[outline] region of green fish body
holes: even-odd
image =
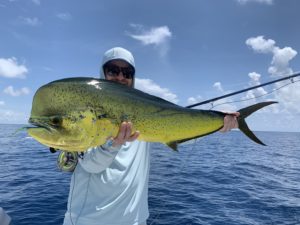
[[[133,125],[133,131],[140,131],[139,140],[150,142],[158,142],[165,143],[176,151],[177,144],[192,139],[210,134],[222,128],[224,119],[225,113],[217,111],[209,110],[188,109],[169,102],[160,98],[150,95],[138,90],[113,82],[105,80],[92,78],[69,78],[52,82],[39,88],[35,94],[32,105],[31,116],[29,122],[37,127],[28,128],[28,134],[41,143],[52,148],[70,151],[84,151],[91,147],[99,146],[105,143],[107,138],[116,136],[118,132],[120,124],[124,121],[130,121]],[[263,144],[249,129],[246,124],[244,118],[259,109],[275,102],[265,102],[243,109],[239,118],[240,129],[249,137],[258,143]]]

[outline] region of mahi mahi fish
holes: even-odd
[[[216,132],[222,128],[226,114],[220,111],[208,110],[191,109],[179,106],[170,102],[127,86],[106,80],[86,77],[78,77],[76,78],[67,78],[51,82],[39,88],[35,94],[33,100],[31,114],[29,121],[34,126],[28,129],[28,134],[41,143],[51,148],[69,151],[81,152],[86,150],[91,147],[99,146],[105,143],[107,138],[116,136],[118,132],[120,124],[124,121],[128,121],[132,122],[133,126],[132,132],[139,131],[140,133],[138,140],[150,142],[158,142],[166,144],[176,151],[177,144]],[[248,127],[245,121],[246,117],[257,110],[268,105],[276,103],[272,101],[270,102],[262,102],[239,110],[238,125],[240,130],[255,142],[264,145],[254,134]]]

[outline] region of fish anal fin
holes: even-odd
[[[205,134],[192,137],[180,140],[172,141],[165,144],[167,145],[175,151],[178,151],[177,148],[178,145],[185,142],[199,138],[210,134],[214,133],[220,129],[222,127],[217,128],[217,129]]]
[[[166,143],[166,145],[168,145],[172,150],[177,151],[178,151],[177,147],[178,143],[175,141],[171,142]]]

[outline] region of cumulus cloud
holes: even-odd
[[[67,21],[71,20],[72,18],[71,14],[67,12],[63,12],[65,13],[60,13],[56,14],[56,17],[62,20]]]
[[[266,40],[264,37],[265,36],[259,36],[255,37],[252,37],[246,40],[246,44],[252,48],[255,52],[262,53],[272,53],[275,47],[275,41],[271,39]]]
[[[6,87],[3,91],[4,93],[12,96],[15,97],[23,95],[26,95],[30,93],[30,90],[26,87],[24,87],[18,90],[15,90],[13,86],[10,86]]]
[[[277,90],[279,91],[274,92],[274,95],[276,99],[281,104],[279,105],[285,106],[282,108],[282,112],[287,113],[293,114],[296,113],[300,114],[300,82],[289,85],[284,88]],[[278,87],[283,84],[277,84],[276,86]]]
[[[246,44],[251,47],[254,51],[258,53],[271,54],[273,55],[270,67],[268,68],[268,72],[273,75],[284,75],[289,74],[293,72],[291,68],[289,66],[289,61],[293,59],[297,54],[297,51],[296,51],[290,47],[279,48],[279,47],[275,45],[276,43],[274,40],[270,39],[265,39],[264,36],[259,36],[255,37],[252,37],[246,40]]]
[[[256,37],[252,37],[246,40],[246,44],[252,48],[256,52],[266,54],[272,54],[272,59],[270,65],[268,69],[269,74],[273,77],[281,77],[284,75],[288,75],[293,73],[293,71],[289,64],[292,59],[296,57],[297,51],[289,47],[281,48],[275,45],[276,43],[275,41],[270,39],[266,39],[262,36],[258,36]],[[287,80],[275,84],[273,88],[277,90],[273,94],[274,98],[279,101],[281,106],[282,106],[280,110],[277,109],[277,113],[281,111],[285,113],[300,113],[300,82],[295,83],[291,85],[286,86],[283,88],[280,87],[291,83]],[[249,74],[250,80],[251,78],[250,85],[255,85],[259,84],[259,80],[260,76],[254,72]],[[247,93],[248,97],[252,96],[253,97],[264,94],[266,90],[262,89],[257,89]]]
[[[259,3],[271,5],[273,4],[273,0],[236,0],[241,4],[245,4],[255,2],[255,3]]]
[[[33,26],[33,27],[41,25],[41,21],[36,17],[31,18],[29,17],[20,17],[21,22],[24,24],[29,26]]]
[[[195,97],[189,97],[187,101],[187,105],[192,105],[200,102],[203,101],[203,97],[199,95]]]
[[[271,65],[268,70],[269,73],[273,75],[284,75],[293,73],[293,71],[289,66],[289,61],[293,59],[297,54],[297,51],[294,50],[290,47],[285,47],[281,49],[279,47],[275,47],[273,51],[273,56],[272,60]]]
[[[249,78],[250,78],[249,85],[250,86],[256,86],[261,84],[260,80],[261,76],[261,75],[255,72],[252,72],[248,74]],[[261,87],[256,89],[253,91],[257,91],[260,94],[266,94],[267,92]]]
[[[135,34],[128,32],[129,36],[134,39],[139,41],[144,45],[153,45],[158,49],[159,49],[160,54],[163,56],[168,52],[169,48],[169,41],[172,36],[172,34],[168,26],[153,27],[149,29],[145,29],[144,26],[137,24],[131,24],[131,27],[135,30],[134,33]]]
[[[260,87],[255,89],[247,91],[246,96],[241,99],[254,99],[258,97],[260,97],[267,94],[267,91],[262,87]],[[256,86],[261,84],[260,79],[261,75],[255,72],[252,72],[248,74],[248,75],[250,79],[249,84],[249,86]],[[254,102],[256,102],[255,99]]]
[[[219,91],[223,92],[223,90],[222,86],[220,82],[215,82],[213,85],[214,88]]]
[[[6,58],[0,58],[0,76],[10,78],[25,78],[26,73],[28,73],[28,70],[25,65],[19,64],[16,58],[14,57],[13,57],[5,59]]]
[[[251,80],[250,81],[250,85],[258,85],[260,84],[260,80],[259,82],[261,75],[255,72],[252,72],[247,75],[249,76]]]
[[[178,101],[177,95],[171,92],[169,89],[160,87],[160,86],[153,81],[149,79],[142,79],[136,78],[135,83],[135,87],[138,89],[150,94],[157,96],[174,103],[177,103]]]

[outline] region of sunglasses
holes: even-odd
[[[104,68],[105,74],[109,76],[116,77],[122,72],[124,78],[129,79],[133,79],[135,72],[135,70],[131,67],[121,67],[114,65],[105,65]]]

